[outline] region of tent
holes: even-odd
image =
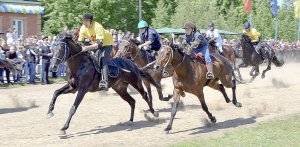
[[[182,29],[166,28],[168,27],[164,28],[156,29],[156,31],[160,34],[166,34],[170,33],[171,34],[183,34],[186,32],[184,31],[186,30]],[[223,30],[219,30],[219,33],[222,35],[239,35],[239,33],[232,32]],[[199,29],[200,33],[205,33],[208,31],[204,29],[200,29],[200,31]]]

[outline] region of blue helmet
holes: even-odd
[[[252,25],[248,22],[247,21],[244,25],[244,29],[249,29],[251,26]]]

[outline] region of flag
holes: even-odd
[[[244,12],[246,13],[250,13],[252,9],[252,0],[244,0]]]
[[[295,12],[294,10],[295,14],[295,18],[300,18],[300,0],[296,0],[294,4]]]
[[[275,18],[277,15],[277,0],[272,0],[271,4],[272,8],[272,14]]]

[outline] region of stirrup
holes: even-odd
[[[214,74],[211,72],[207,72],[206,74],[206,78],[209,79],[214,79]]]
[[[101,80],[99,83],[99,88],[102,89],[107,89],[108,87],[108,82],[105,80]]]

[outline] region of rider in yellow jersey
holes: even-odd
[[[244,28],[243,33],[249,37],[251,39],[251,43],[255,46],[255,49],[257,53],[261,53],[261,54],[264,60],[265,59],[267,58],[266,50],[265,52],[264,48],[262,44],[262,41],[260,39],[261,34],[255,29],[253,28],[251,28],[251,24],[248,22],[244,24]]]
[[[108,31],[104,29],[102,25],[97,22],[93,20],[93,15],[90,13],[85,13],[83,16],[83,24],[81,28],[80,29],[78,41],[80,42],[84,41],[84,38],[87,38],[92,41],[93,44],[88,46],[84,46],[82,47],[82,51],[88,51],[92,50],[97,49],[98,53],[99,60],[98,61],[102,60],[102,75],[101,80],[99,83],[99,88],[102,89],[107,89],[108,85],[108,65],[107,65],[109,61],[110,55],[112,49],[113,41],[112,34]]]

